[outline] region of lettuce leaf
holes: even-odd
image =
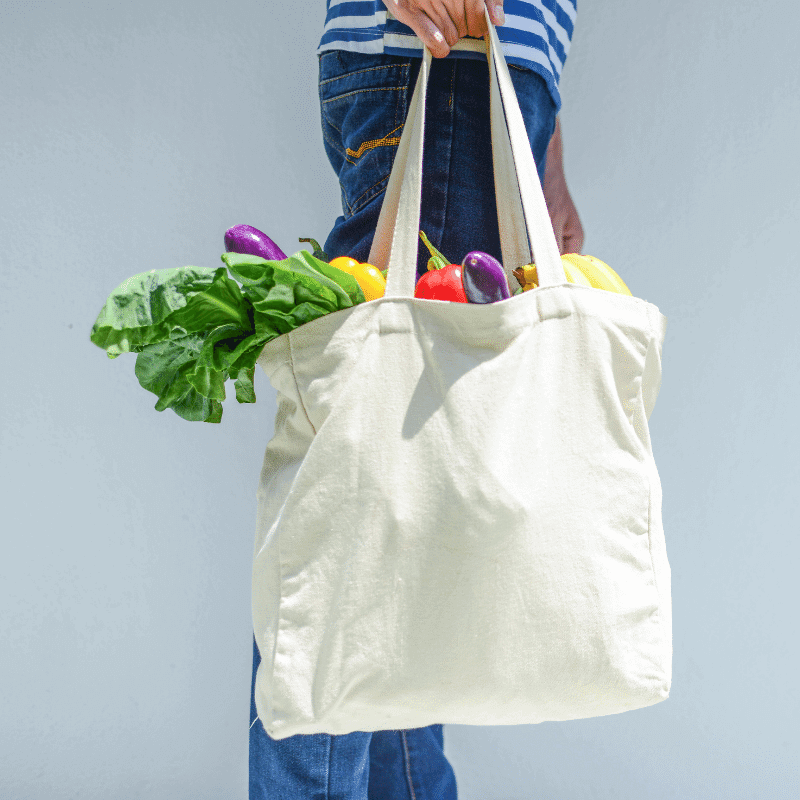
[[[225,268],[186,267],[151,271],[130,277],[110,294],[92,329],[89,339],[114,359],[124,352],[138,352],[134,371],[141,386],[159,397],[155,406],[159,412],[170,408],[184,420],[220,423],[227,379],[233,379],[238,403],[255,403],[254,378],[256,361],[267,342],[321,316],[366,301],[355,278],[302,250],[282,261],[269,261],[254,256],[226,253],[221,258],[236,280],[229,277]]]
[[[283,310],[288,311],[298,302],[298,295],[304,299],[328,306],[331,311],[343,309],[365,301],[364,293],[353,276],[315,257],[305,249],[281,261],[269,261],[259,257],[234,253],[226,253],[221,257],[233,276],[243,285],[244,291],[257,288],[262,296],[268,296],[270,292],[279,287],[274,295],[275,299],[281,298],[286,302]]]
[[[105,349],[109,358],[115,358],[125,352],[140,352],[144,346],[168,339],[173,331],[178,328],[187,333],[196,332],[224,323],[236,322],[246,326],[250,324],[239,285],[228,276],[224,266],[215,269],[190,266],[142,273],[129,278],[112,292],[99,314],[90,334],[90,340],[98,346]]]

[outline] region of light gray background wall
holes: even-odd
[[[191,423],[153,409],[155,398],[137,385],[131,355],[111,362],[87,337],[106,295],[129,275],[155,268],[219,264],[224,229],[241,221],[261,227],[292,253],[300,235],[324,239],[340,209],[338,186],[321,145],[314,51],[324,18],[323,1],[80,3],[0,2],[0,301],[2,400],[2,658],[0,662],[0,796],[14,800],[159,800],[245,798],[251,642],[249,584],[257,479],[275,414],[274,394],[263,374],[257,374],[257,404],[238,406],[231,390],[220,426]],[[581,0],[577,29],[563,81],[567,176],[587,231],[585,250],[612,263],[637,295],[656,303],[669,319],[662,391],[650,425],[664,491],[664,519],[674,580],[674,686],[668,702],[624,715],[567,723],[495,728],[447,726],[444,734],[463,800],[528,800],[706,798],[798,798],[797,729],[798,388],[798,155],[800,68],[790,32],[800,29],[800,9],[789,0],[758,4],[717,0],[642,4],[633,0]]]

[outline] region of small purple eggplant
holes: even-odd
[[[267,260],[284,261],[287,257],[269,237],[261,231],[249,225],[236,225],[227,230],[224,237],[226,251],[242,254],[259,256]]]
[[[492,256],[486,253],[478,251],[472,251],[466,255],[462,263],[462,282],[467,299],[469,303],[485,304],[500,301],[511,297],[505,272],[501,264]]]

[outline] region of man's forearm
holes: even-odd
[[[556,118],[554,131],[548,146],[546,159],[548,164],[553,160],[553,167],[563,165],[563,155],[560,120],[559,115]]]
[[[555,129],[548,146],[545,167],[545,178],[543,184],[543,191],[559,249],[562,254],[570,252],[580,253],[583,245],[584,233],[578,214],[567,187],[564,173],[563,158],[563,150],[560,120],[556,117]]]

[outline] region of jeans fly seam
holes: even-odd
[[[395,117],[394,122],[396,131],[400,124],[404,124],[404,121],[398,122],[400,114],[400,110],[401,102],[406,95],[407,97],[409,78],[409,73],[405,66],[404,67],[401,73],[400,86],[401,91],[398,94],[397,102],[395,106]]]
[[[451,84],[451,91],[449,99],[449,106],[452,110],[453,104],[454,95],[455,73],[455,64],[452,71]]]

